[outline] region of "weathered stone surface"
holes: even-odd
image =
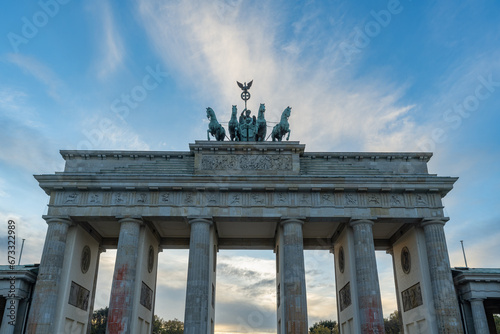
[[[485,310],[482,299],[474,299],[470,300],[474,322],[474,327],[476,334],[488,334],[490,333],[486,316]]]
[[[210,228],[213,222],[207,219],[195,218],[189,221],[191,230],[189,256],[188,273],[186,292],[186,297],[184,327],[184,333],[189,334],[200,334],[211,333],[211,328],[209,328],[209,309],[210,281]]]
[[[286,333],[293,334],[302,334],[308,332],[307,307],[304,260],[302,227],[303,221],[296,219],[286,219],[281,222],[283,229],[283,240],[282,244],[283,258],[283,270],[281,273],[281,281],[283,285],[283,297],[284,317],[282,320]]]
[[[62,273],[68,228],[72,225],[72,221],[65,217],[57,217],[45,216],[48,226],[43,252],[39,268],[39,272],[35,288],[32,307],[29,318],[27,332],[31,334],[52,334],[54,329],[54,324],[57,313],[57,302],[59,290],[59,285]]]
[[[133,308],[139,306],[133,304],[136,282],[138,249],[139,245],[139,232],[142,224],[141,220],[129,218],[124,218],[120,220],[120,231],[111,292],[108,315],[107,334],[120,334],[131,333],[131,328]]]
[[[452,278],[444,230],[445,220],[425,220],[422,224],[424,230],[431,282],[433,293],[438,331],[440,333],[463,333],[459,310]]]
[[[380,333],[384,333],[383,313],[380,292],[372,229],[373,221],[367,220],[352,220],[349,225],[353,228],[354,244],[354,251],[356,266],[356,274],[360,320],[362,333],[376,334]]]
[[[211,270],[217,249],[272,249],[281,247],[282,269],[277,279],[278,298],[282,297],[278,318],[282,323],[283,332],[307,332],[307,311],[303,273],[303,249],[330,249],[342,233],[349,231],[344,247],[350,258],[345,261],[348,269],[338,287],[346,298],[340,313],[345,330],[379,333],[382,316],[374,250],[389,250],[409,227],[424,219],[443,219],[444,214],[441,200],[452,188],[456,178],[435,176],[426,171],[430,153],[404,153],[304,152],[306,146],[295,142],[220,142],[196,141],[187,152],[91,151],[61,151],[66,163],[64,173],[35,176],[50,197],[49,215],[69,216],[104,248],[117,248],[125,256],[118,256],[113,288],[116,299],[109,312],[122,312],[112,326],[126,328],[133,322],[133,331],[149,326],[142,319],[149,319],[149,313],[133,314],[134,320],[129,322],[131,304],[120,304],[118,299],[137,292],[143,282],[155,293],[155,270],[145,281],[127,269],[120,274],[120,268],[128,264],[141,266],[142,255],[152,243],[154,247],[190,249],[185,327],[187,333],[210,333],[213,329],[213,317],[215,286],[215,271]],[[142,217],[151,232],[147,244],[140,247],[138,263],[134,258],[138,254],[131,249],[137,244],[138,227],[131,223],[120,223],[117,216]],[[423,306],[430,310],[430,277],[427,283],[422,282]],[[150,303],[155,304],[144,292],[144,298],[133,299],[141,311],[147,310]],[[284,217],[304,217],[305,223],[289,222],[281,226]],[[185,223],[188,217],[210,217],[193,219],[190,225]],[[426,318],[435,326],[435,320],[426,314]],[[431,232],[429,246],[435,243]],[[354,217],[360,221],[348,225]],[[434,265],[444,264],[438,260]],[[349,305],[347,296],[352,297]]]

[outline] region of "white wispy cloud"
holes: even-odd
[[[125,51],[122,38],[117,28],[111,5],[107,0],[105,1],[94,1],[94,15],[99,16],[101,27],[99,37],[99,49],[97,63],[97,74],[100,79],[104,79],[117,70],[122,64]]]
[[[53,149],[54,145],[53,140],[49,138],[44,134],[35,128],[26,126],[21,123],[9,119],[3,118],[3,131],[0,132],[0,141],[2,144],[0,147],[0,160],[9,165],[18,167],[31,173],[53,172],[55,170],[61,170],[62,163],[57,151]]]
[[[252,89],[252,103],[266,102],[268,121],[278,121],[282,110],[288,105],[292,106],[291,126],[292,134],[291,139],[307,142],[309,148],[318,149],[342,146],[346,148],[389,150],[400,149],[415,141],[411,134],[415,125],[411,117],[412,106],[399,102],[405,90],[401,88],[395,89],[393,83],[382,80],[353,79],[335,69],[341,67],[343,60],[339,58],[335,67],[331,65],[331,54],[324,54],[312,64],[294,55],[310,46],[302,40],[291,40],[286,48],[288,52],[280,52],[276,22],[280,20],[279,13],[266,4],[255,8],[243,7],[245,3],[238,3],[230,9],[236,14],[222,21],[217,13],[217,7],[198,1],[187,1],[170,6],[156,0],[141,0],[139,7],[143,22],[153,44],[168,67],[173,68],[189,80],[205,99],[216,105],[215,110],[221,114],[220,119],[229,118],[230,105],[238,101],[239,90],[234,81],[255,79]],[[300,33],[315,14],[305,13],[303,18],[295,24],[296,34]],[[329,39],[316,41],[329,47],[339,42],[334,34]],[[306,36],[315,35],[309,25]],[[327,68],[317,64],[330,64]]]
[[[35,128],[39,128],[43,127],[43,123],[38,112],[26,101],[29,97],[28,94],[23,91],[11,88],[12,87],[2,87],[0,90],[0,116],[18,122],[25,126]]]
[[[20,67],[23,71],[32,76],[40,82],[45,85],[48,94],[55,100],[59,102],[63,98],[61,92],[65,90],[65,84],[56,74],[53,70],[33,57],[28,56],[18,53],[11,53],[6,55],[7,61]]]
[[[93,115],[83,120],[80,127],[82,136],[82,140],[78,142],[76,149],[106,149],[129,150],[150,150],[149,145],[142,139],[133,126],[126,122],[119,119],[113,115],[108,114],[97,111],[91,115]]]

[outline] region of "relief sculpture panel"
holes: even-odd
[[[201,162],[201,169],[204,170],[282,170],[280,171],[292,170],[292,157],[284,155],[215,155],[211,156],[203,156]]]

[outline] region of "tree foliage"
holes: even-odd
[[[500,316],[496,314],[493,315],[494,319],[496,328],[496,332],[499,333],[500,333]]]
[[[165,320],[155,315],[153,321],[153,334],[183,334],[184,329],[183,322],[177,319],[171,320]],[[94,311],[91,323],[91,334],[105,334],[106,332],[107,321],[108,313],[108,307]]]
[[[402,325],[400,321],[400,319],[398,311],[397,310],[393,312],[395,313],[390,314],[388,318],[384,318],[384,322],[385,332],[387,334],[397,334],[401,333],[402,329]]]
[[[336,321],[328,320],[321,320],[323,321],[316,322],[313,326],[309,328],[309,333],[312,334],[338,334],[339,332],[338,325]]]
[[[184,330],[183,322],[179,320],[174,318],[174,320],[164,320],[161,318],[155,315],[154,317],[153,328],[153,334],[183,334]]]
[[[106,333],[106,329],[108,312],[108,307],[104,308],[102,308],[93,312],[93,314],[91,322],[91,334],[104,334]]]
[[[317,322],[309,328],[309,334],[339,334],[339,327],[337,322],[332,320],[324,320]],[[400,321],[399,315],[397,309],[394,313],[390,314],[388,318],[384,318],[384,325],[386,334],[400,334],[402,329],[402,325]],[[497,321],[497,329],[500,322],[500,317],[496,317],[494,321]]]

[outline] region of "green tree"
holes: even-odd
[[[166,321],[159,317],[155,315],[154,317],[153,326],[153,334],[183,334],[184,331],[183,322],[177,319],[171,320]]]
[[[400,320],[398,311],[397,310],[393,312],[395,313],[390,314],[388,318],[384,318],[384,322],[385,332],[387,334],[397,334],[401,333],[401,330],[402,326]]]
[[[108,307],[104,308],[102,308],[93,312],[93,314],[91,322],[91,334],[104,334],[106,333],[106,329],[108,312]]]
[[[500,316],[496,314],[493,315],[494,319],[496,328],[496,332],[499,333],[500,333]]]
[[[312,334],[330,334],[333,332],[330,329],[323,326],[318,326],[309,332]]]
[[[323,321],[316,322],[313,326],[309,328],[309,332],[312,334],[339,334],[339,332],[338,325],[336,321],[328,320],[321,320]]]

